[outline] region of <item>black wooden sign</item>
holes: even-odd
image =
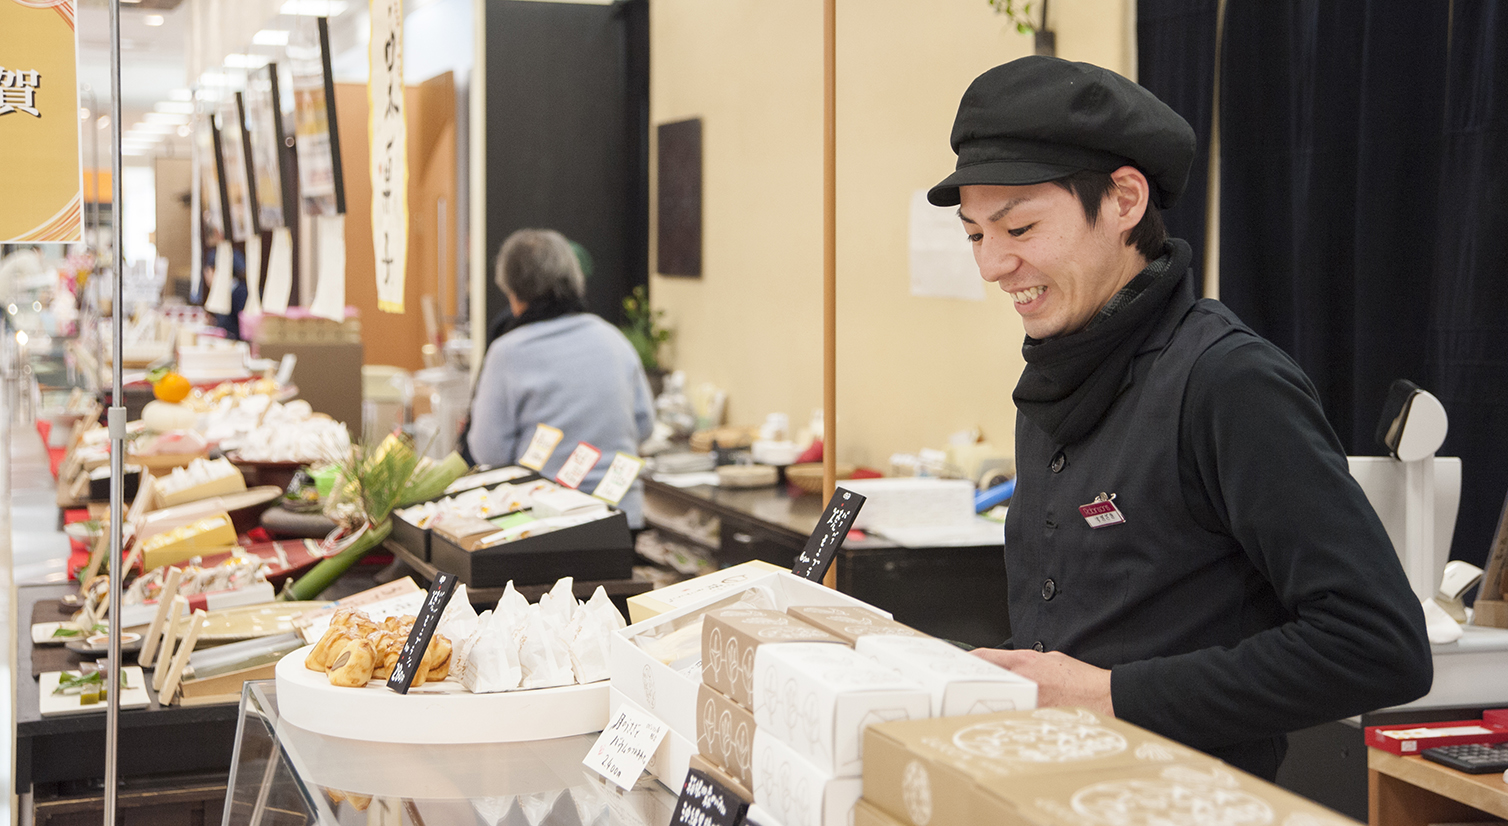
[[[842,544],[866,498],[859,494],[839,487],[829,502],[820,521],[809,538],[801,554],[797,556],[792,570],[794,574],[812,581],[821,582],[832,562],[837,550]]]
[[[671,826],[739,826],[749,805],[708,774],[693,767],[688,773],[670,822]]]
[[[426,600],[419,612],[386,685],[401,694],[406,694],[418,669],[422,667],[422,659],[443,613],[457,587],[458,579],[455,575],[439,572],[432,583]]]

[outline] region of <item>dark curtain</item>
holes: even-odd
[[[1374,432],[1388,386],[1395,378],[1409,378],[1441,398],[1451,418],[1450,436],[1440,453],[1463,457],[1463,493],[1452,556],[1482,564],[1508,484],[1508,324],[1504,316],[1504,225],[1508,223],[1508,165],[1501,156],[1508,119],[1508,34],[1492,2],[1405,3],[1400,0],[1229,0],[1226,11],[1221,70],[1221,298],[1253,328],[1291,354],[1314,381],[1333,427],[1351,455],[1379,454]]]
[[[1180,114],[1194,129],[1198,143],[1186,191],[1175,206],[1162,212],[1169,235],[1186,240],[1192,246],[1194,267],[1200,275],[1199,286],[1203,287],[1210,137],[1213,111],[1218,0],[1137,0],[1138,82]]]

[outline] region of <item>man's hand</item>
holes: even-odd
[[[1029,650],[975,649],[972,654],[1030,679],[1038,684],[1038,707],[1069,706],[1081,707],[1113,717],[1114,713],[1111,691],[1111,672],[1088,664],[1058,652],[1041,653]]]

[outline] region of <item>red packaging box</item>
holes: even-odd
[[[1508,729],[1508,708],[1494,709],[1484,711],[1483,716],[1483,723],[1489,726]]]
[[[1443,746],[1469,744],[1490,744],[1508,741],[1508,726],[1495,725],[1482,720],[1464,720],[1411,725],[1375,726],[1365,728],[1366,745],[1400,755],[1414,755],[1425,749]]]

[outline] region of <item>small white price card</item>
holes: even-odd
[[[556,481],[573,489],[577,488],[596,464],[601,455],[601,451],[593,446],[585,442],[580,442],[567,459],[556,476]]]
[[[535,471],[541,471],[544,465],[548,460],[563,437],[563,431],[542,423],[537,427],[529,446],[522,458],[517,461],[519,465]]]
[[[614,505],[618,504],[634,482],[644,466],[644,460],[618,451],[603,478],[592,493],[593,496],[604,500]]]
[[[583,764],[628,792],[635,784],[668,731],[666,724],[626,702],[620,708],[589,752]]]

